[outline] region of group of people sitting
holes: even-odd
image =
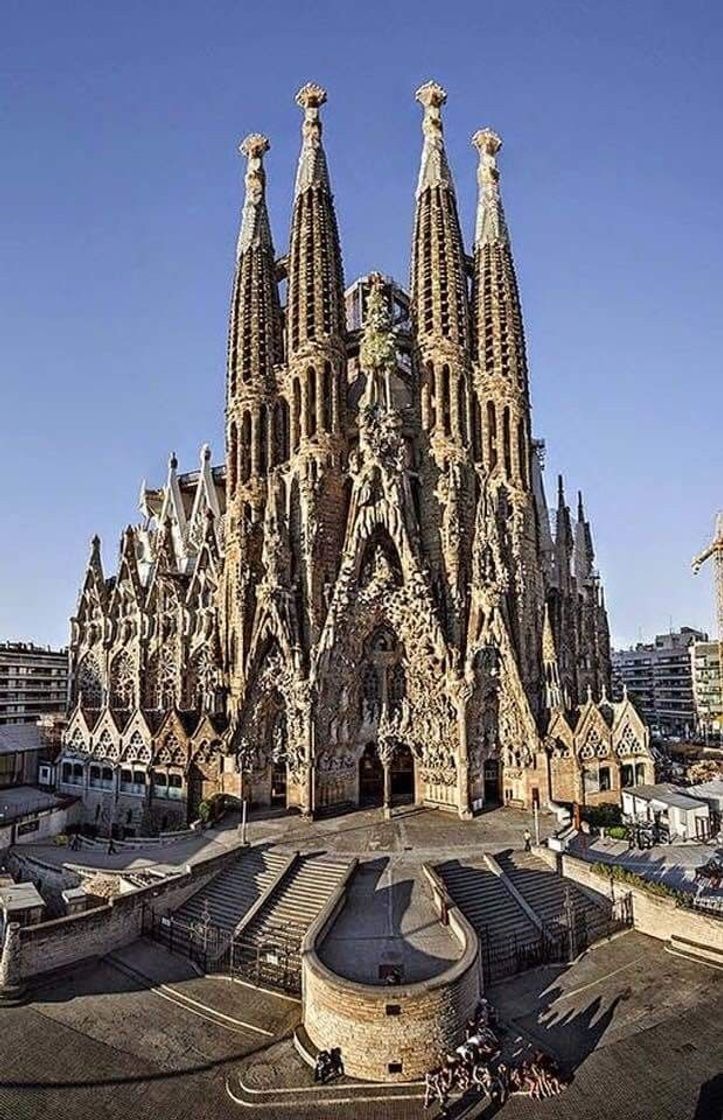
[[[495,1104],[503,1105],[511,1093],[523,1093],[536,1100],[556,1095],[565,1088],[567,1081],[552,1057],[537,1050],[514,1065],[500,1061],[502,1047],[498,1037],[500,1030],[495,1011],[491,1004],[483,998],[474,1017],[468,1024],[465,1041],[458,1046],[453,1054],[448,1055],[443,1065],[427,1073],[425,1077],[424,1109],[429,1108],[436,1100],[440,1106],[440,1115],[446,1115],[449,1098],[453,1092],[463,1094],[470,1090],[476,1090]]]
[[[324,1084],[331,1080],[344,1074],[344,1066],[340,1047],[335,1047],[330,1050],[322,1050],[318,1053],[314,1069],[314,1081]]]

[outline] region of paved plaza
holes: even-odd
[[[0,1010],[3,1059],[0,1104],[1,1120],[111,1120],[225,1120],[252,1112],[266,1118],[343,1116],[363,1120],[422,1117],[419,1086],[398,1086],[390,1091],[366,1085],[355,1088],[342,1084],[317,1093],[308,1070],[298,1059],[286,1034],[300,1014],[297,1003],[221,979],[199,977],[187,963],[144,941],[40,991],[31,1006]],[[561,1097],[539,1103],[513,1097],[497,1114],[504,1120],[541,1116],[564,1120],[714,1120],[723,1066],[720,1013],[723,979],[718,971],[668,955],[660,944],[630,932],[595,949],[571,967],[544,968],[499,986],[491,992],[511,1033],[541,1044],[574,1070],[574,1082]],[[473,1100],[455,1103],[452,1117],[491,1116]],[[231,1100],[226,1083],[244,1100],[253,1102],[251,1110]],[[246,1097],[239,1089],[239,1072],[256,1093]],[[277,1091],[302,1085],[302,1094]]]
[[[137,1120],[222,1120],[251,1113],[280,1120],[345,1116],[367,1120],[437,1116],[433,1110],[423,1115],[420,1085],[377,1086],[343,1081],[319,1091],[293,1048],[290,1032],[301,1016],[299,1002],[218,977],[202,977],[189,962],[150,942],[140,941],[35,992],[30,1005],[0,1010],[2,1049],[0,1120],[126,1120],[130,1114]],[[505,1120],[547,1115],[552,1120],[703,1120],[718,1117],[723,1065],[720,1018],[723,975],[717,969],[669,955],[661,943],[630,931],[594,947],[572,965],[546,966],[499,985],[490,992],[506,1023],[508,1043],[521,1039],[549,1050],[574,1074],[571,1086],[558,1098],[536,1103],[515,1096],[497,1113]],[[327,952],[353,964],[360,979],[379,957],[380,944],[392,930],[398,943],[410,946],[405,968],[423,970],[453,951],[420,894],[413,870],[426,860],[436,862],[521,846],[522,832],[531,819],[511,810],[493,810],[467,825],[441,813],[408,809],[386,822],[377,810],[314,822],[272,814],[250,822],[251,839],[309,852],[325,850],[360,858],[362,873],[350,903],[354,920],[337,924]],[[233,819],[223,827],[166,847],[115,854],[93,853],[94,866],[133,860],[136,866],[189,861],[212,849],[235,846],[240,840]],[[363,916],[384,910],[364,906],[371,892],[387,900],[388,926],[378,929]],[[489,1108],[472,1099],[454,1102],[451,1117],[491,1116]],[[70,858],[68,851],[37,845],[56,861]],[[543,835],[555,825],[550,817],[542,819]]]

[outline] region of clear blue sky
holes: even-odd
[[[113,570],[122,525],[136,521],[140,480],[163,481],[168,451],[176,449],[183,469],[194,469],[203,440],[222,458],[226,318],[242,184],[238,140],[251,130],[270,135],[269,197],[277,251],[284,251],[301,118],[292,96],[310,78],[328,87],[325,136],[341,229],[347,281],[373,268],[407,279],[420,132],[414,89],[431,76],[447,86],[446,137],[468,238],[473,224],[476,161],[468,139],[475,128],[490,124],[503,134],[503,189],[521,286],[530,352],[535,432],[546,439],[548,497],[562,468],[570,497],[584,488],[616,641],[628,643],[680,623],[713,627],[711,575],[690,576],[689,559],[712,533],[715,509],[722,505],[721,460],[723,305],[723,7],[708,0],[491,0],[453,3],[367,0],[365,4],[165,0],[4,0],[0,41],[0,123],[3,169],[0,178],[0,447],[5,478],[0,556],[0,637],[61,643],[74,610],[92,533],[101,533],[107,570]]]

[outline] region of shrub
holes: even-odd
[[[626,828],[620,825],[615,825],[607,829],[607,833],[612,839],[623,840],[627,838],[627,832]]]
[[[622,814],[621,807],[616,804],[603,804],[596,806],[587,806],[582,809],[582,818],[593,827],[598,828],[609,828],[621,824],[622,818]]]
[[[672,899],[679,906],[692,906],[692,896],[687,892],[681,891],[662,883],[654,882],[638,874],[619,864],[603,863],[598,862],[591,865],[592,871],[597,874],[645,891],[652,895]]]

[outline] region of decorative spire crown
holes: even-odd
[[[479,154],[478,177],[479,193],[475,237],[475,246],[497,241],[509,241],[499,187],[499,172],[496,157],[502,145],[502,138],[491,128],[485,128],[474,132],[471,142]]]
[[[259,133],[251,133],[239,144],[239,151],[248,161],[245,177],[245,195],[239,236],[237,246],[237,260],[248,248],[261,247],[273,250],[273,246],[265,201],[265,187],[266,179],[262,156],[270,149],[270,143],[267,137]]]
[[[417,189],[417,198],[428,187],[444,184],[453,189],[453,182],[444,147],[441,107],[446,103],[447,95],[443,87],[434,81],[428,81],[416,91],[415,98],[424,108],[422,127],[424,143]]]
[[[321,106],[327,102],[327,91],[317,83],[310,82],[303,85],[296,95],[295,101],[304,111],[304,120],[302,126],[302,147],[297,172],[295,188],[295,198],[311,186],[321,186],[330,193],[330,185],[326,160],[322,144],[322,124],[319,111]]]

